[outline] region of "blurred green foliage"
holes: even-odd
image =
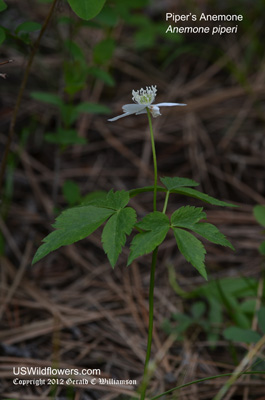
[[[261,226],[265,227],[265,206],[263,205],[256,205],[253,210],[254,215],[257,221]],[[260,253],[263,255],[265,255],[265,239],[261,244],[259,248]],[[265,231],[264,232],[265,234]]]
[[[103,7],[106,0],[98,0],[94,1],[88,0],[67,0],[73,11],[81,18],[87,20],[94,18],[101,10]]]
[[[7,7],[6,3],[2,0],[0,0],[0,12],[4,11]]]
[[[225,278],[218,280],[214,280],[204,284],[190,292],[184,292],[178,286],[173,268],[169,265],[169,278],[171,285],[178,295],[184,298],[192,300],[192,304],[187,303],[186,308],[191,311],[172,314],[171,319],[166,319],[163,324],[163,328],[167,333],[176,335],[177,340],[183,340],[188,333],[190,328],[199,327],[198,333],[202,332],[206,335],[207,339],[213,346],[222,336],[226,339],[235,342],[254,343],[258,341],[265,332],[265,308],[263,303],[257,313],[259,331],[257,332],[251,329],[253,319],[256,312],[257,294],[259,282],[253,278]],[[263,302],[265,297],[265,288],[262,296]]]

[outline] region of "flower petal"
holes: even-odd
[[[154,104],[154,106],[159,106],[157,107],[164,106],[186,106],[186,104],[178,103],[160,103],[158,104]]]
[[[134,114],[134,112],[127,112],[123,114],[113,118],[109,119],[107,120],[111,122],[112,122],[124,117],[128,116],[132,114]]]
[[[146,106],[144,109],[136,113],[136,115],[142,114],[146,114],[147,113],[146,108]]]
[[[127,104],[122,107],[122,108],[124,112],[136,113],[140,112],[145,109],[146,106],[141,104]]]

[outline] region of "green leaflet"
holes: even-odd
[[[93,47],[93,59],[95,64],[99,65],[103,65],[107,63],[108,63],[112,56],[115,49],[115,41],[111,38],[108,38],[104,39],[98,43]]]
[[[204,219],[208,216],[203,212],[203,208],[201,206],[200,208],[192,206],[184,206],[182,207],[181,207],[173,213],[171,219],[171,223],[175,226],[187,228],[191,229],[192,226],[196,223],[202,219]]]
[[[109,208],[114,210],[118,210],[125,207],[128,203],[130,199],[129,192],[123,190],[114,192],[113,190],[110,190],[107,195],[105,199],[100,199],[94,204],[100,207]]]
[[[237,207],[237,206],[230,203],[224,202],[219,200],[204,193],[202,193],[192,188],[188,188],[184,187],[179,189],[174,189],[169,192],[174,193],[176,193],[191,197],[193,197],[201,200],[205,202],[213,205],[222,206],[233,207]]]
[[[6,37],[5,31],[0,25],[0,43],[1,45],[4,41]]]
[[[256,205],[253,210],[254,215],[257,221],[261,226],[265,227],[265,206],[263,205]],[[263,241],[259,247],[259,252],[263,255],[265,255],[265,241]]]
[[[265,241],[263,241],[259,247],[259,252],[263,255],[265,255]]]
[[[112,87],[115,85],[115,81],[111,74],[103,69],[99,69],[101,68],[90,66],[87,70],[89,74],[97,78],[105,83],[107,83],[105,84]]]
[[[264,335],[265,333],[265,308],[264,306],[260,308],[257,314],[258,316],[258,323],[261,330]]]
[[[101,114],[109,114],[110,112],[110,108],[104,105],[96,103],[84,102],[82,102],[74,108],[74,112],[78,115],[78,113],[82,113]]]
[[[113,210],[97,207],[89,205],[90,206],[84,206],[72,208],[65,211],[57,218],[53,228],[57,229],[44,238],[44,243],[40,246],[35,255],[32,263],[34,264],[51,252],[59,248],[59,247],[71,244],[85,238],[93,232],[109,217],[113,214]]]
[[[72,61],[75,60],[75,61],[77,60],[81,62],[79,63],[86,63],[86,59],[83,49],[73,40],[67,39],[65,40],[64,40],[63,44],[65,48],[70,53]]]
[[[191,307],[191,313],[193,317],[193,318],[198,320],[203,317],[204,314],[206,310],[206,306],[204,302],[200,301],[196,301]]]
[[[169,227],[169,221],[168,217],[164,214],[158,211],[155,211],[145,216],[145,217],[135,226],[143,230],[149,231],[154,230],[165,227]]]
[[[196,198],[205,202],[214,205],[221,206],[238,207],[235,205],[219,200],[204,193],[199,192],[191,187],[184,187],[187,186],[196,186],[199,184],[191,179],[185,178],[181,178],[177,177],[173,178],[168,177],[160,178],[160,179],[166,187],[166,189],[161,186],[157,186],[157,192],[165,192],[169,191],[171,193],[179,194],[187,196]],[[134,189],[129,192],[131,198],[139,194],[146,192],[154,192],[154,187],[152,186]]]
[[[220,303],[216,298],[214,295],[209,295],[209,297],[207,292],[206,296],[208,300],[209,304],[209,319],[211,322],[212,326],[213,326],[217,327],[222,325],[223,320],[222,311],[222,307]],[[208,340],[213,342],[217,341],[219,337],[219,333],[214,329],[215,330],[212,329],[208,334]]]
[[[253,210],[255,218],[256,218],[257,222],[261,225],[265,227],[265,206],[263,205],[256,205]]]
[[[77,205],[80,204],[82,199],[79,187],[74,181],[70,180],[66,180],[63,185],[63,190],[62,188],[63,194],[63,195],[70,207],[71,205],[72,207]]]
[[[161,181],[169,191],[173,190],[180,187],[187,186],[197,186],[200,184],[188,178],[174,177],[163,177],[165,178],[160,178]]]
[[[236,324],[238,326],[242,328],[243,329],[248,329],[249,327],[249,320],[242,310],[240,308],[240,304],[238,300],[233,294],[228,291],[225,285],[221,285],[219,281],[217,279],[216,284],[216,290],[220,293],[218,293],[227,311],[231,318]]]
[[[36,100],[44,102],[50,104],[54,106],[60,107],[63,105],[63,101],[62,100],[58,95],[46,92],[40,92],[34,91],[36,92],[31,92],[31,97]]]
[[[224,330],[223,334],[226,339],[238,342],[253,343],[257,343],[261,338],[261,336],[256,332],[252,330],[248,329],[244,329],[239,327],[234,326],[228,328]]]
[[[215,226],[209,223],[200,223],[199,221],[206,218],[206,214],[202,210],[204,209],[191,206],[185,206],[180,208],[173,213],[171,218],[171,222],[174,227],[177,227],[189,229],[198,234],[213,243],[229,247],[234,250],[234,248],[230,242],[226,238]]]
[[[154,186],[148,186],[146,187],[138,188],[130,190],[129,192],[130,198],[134,197],[139,194],[149,192],[153,192],[154,190]],[[164,188],[160,186],[157,186],[157,192],[165,192],[168,191]]]
[[[78,134],[77,130],[73,129],[69,129],[57,128],[59,129],[55,132],[49,132],[45,134],[45,140],[50,143],[58,144],[64,146],[78,144],[86,144],[87,140],[84,138],[78,136]]]
[[[95,17],[100,12],[104,5],[106,0],[68,0],[68,2],[74,12],[81,18],[85,20],[89,20]]]
[[[104,249],[112,266],[114,266],[125,243],[126,238],[131,232],[136,220],[136,212],[131,208],[124,208],[129,201],[129,192],[123,191],[114,192],[112,190],[107,194],[101,195],[91,199],[89,204],[85,204],[79,207],[70,208],[62,213],[56,220],[54,227],[56,230],[48,235],[44,240],[44,242],[37,251],[33,260],[33,264],[41,259],[51,252],[62,246],[71,244],[80,240],[88,236],[93,232],[111,216],[102,233],[102,241]]]
[[[174,226],[173,230],[177,243],[179,250],[186,259],[189,262],[196,268],[203,277],[207,280],[207,275],[205,266],[204,262],[206,251],[202,243],[190,233],[182,229],[176,228]]]
[[[119,210],[114,214],[110,218],[104,228],[102,235],[102,242],[104,250],[107,255],[111,265],[114,267],[117,261],[118,257],[121,252],[126,240],[126,235],[130,234],[136,221],[136,215],[135,211],[131,208],[127,207]]]
[[[129,266],[133,260],[142,255],[147,254],[151,252],[159,245],[163,242],[170,227],[169,220],[167,216],[160,212],[156,211],[149,214],[141,221],[135,226],[140,229],[144,231],[136,235],[132,241],[130,249],[131,251],[129,255],[128,262]]]
[[[0,0],[0,12],[4,11],[7,7],[7,6],[3,0]]]
[[[103,191],[93,191],[95,192],[91,192],[84,196],[83,200],[81,204],[82,205],[93,205],[97,206],[99,205],[99,201],[105,200],[108,194],[107,192]]]
[[[42,27],[40,23],[30,21],[26,21],[17,26],[15,33],[17,34],[21,32],[33,32],[41,29]]]
[[[232,249],[233,250],[235,250],[232,244],[226,239],[225,235],[221,233],[217,227],[209,223],[196,223],[192,228],[192,230],[196,233],[197,233],[209,241],[213,243],[228,247]]]

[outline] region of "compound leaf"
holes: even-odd
[[[88,236],[98,228],[109,217],[113,214],[113,210],[97,207],[89,205],[90,206],[84,206],[68,209],[61,214],[56,220],[54,227],[56,230],[51,233],[42,241],[45,243],[40,246],[35,255],[32,263],[34,264],[51,252],[62,246],[68,245],[83,239]]]
[[[135,259],[140,256],[152,252],[156,247],[162,243],[165,238],[170,226],[168,217],[164,214],[160,212],[156,211],[149,214],[141,221],[135,226],[143,231],[136,235],[132,241],[130,249],[131,249],[128,261],[128,266]]]
[[[121,252],[126,240],[126,235],[130,234],[136,221],[136,213],[132,208],[128,207],[119,210],[114,214],[110,218],[104,228],[102,235],[102,242],[104,250],[107,255],[109,260],[112,267],[114,267],[117,261],[118,257]]]
[[[174,234],[179,250],[189,263],[190,263],[194,266],[203,277],[207,280],[207,275],[205,266],[204,262],[206,251],[202,243],[195,237],[190,233],[182,229],[176,228],[174,226],[173,230]]]

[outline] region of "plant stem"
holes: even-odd
[[[219,378],[226,377],[233,375],[232,373],[227,373],[225,374],[221,374],[214,376],[204,378],[193,381],[187,383],[173,388],[156,396],[151,398],[150,400],[156,400],[168,394],[172,394],[175,391],[198,383]],[[247,372],[242,372],[241,375],[264,375],[265,373],[265,371],[245,371]]]
[[[155,277],[155,273],[157,257],[158,247],[156,247],[152,255],[152,260],[150,276],[149,293],[149,322],[148,335],[147,348],[145,362],[143,380],[141,390],[141,400],[145,400],[145,395],[149,379],[149,373],[148,369],[151,352],[152,341],[153,333],[153,324],[154,302],[154,295]],[[152,150],[153,155],[154,173],[154,183],[153,206],[153,210],[156,211],[157,207],[157,163],[155,145],[154,135],[153,131],[151,113],[147,107],[147,112],[150,131]]]
[[[157,195],[157,163],[155,146],[154,133],[153,134],[152,119],[151,114],[148,108],[147,107],[147,112],[149,124],[151,139],[152,151],[153,155],[154,173],[154,187],[153,206],[153,210],[156,211]]]
[[[153,251],[152,258],[152,262],[150,275],[149,296],[149,319],[148,338],[146,356],[144,370],[143,381],[141,391],[141,400],[144,400],[149,378],[148,369],[149,360],[150,360],[152,342],[153,330],[153,323],[154,297],[155,275],[156,263],[157,257],[158,247]]]
[[[164,204],[163,211],[162,211],[164,215],[166,212],[167,207],[168,203],[169,197],[170,192],[168,191],[167,190]]]
[[[264,345],[265,343],[265,333],[261,338],[255,345],[253,348],[251,348],[231,375],[231,376],[227,381],[222,387],[214,398],[213,400],[222,400],[227,392],[230,388],[238,379],[242,374],[244,369],[250,364],[251,364],[252,360],[258,353]]]

